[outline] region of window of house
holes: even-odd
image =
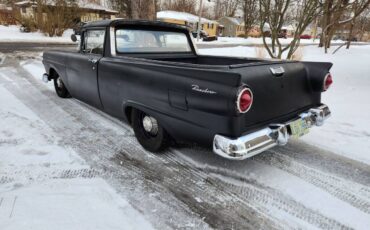
[[[21,12],[24,14],[26,14],[27,10],[26,12],[26,8],[22,7],[24,8],[21,8]]]
[[[101,54],[102,56],[104,47],[105,30],[89,30],[84,33],[84,41],[82,47],[82,52],[86,53]]]

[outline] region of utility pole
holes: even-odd
[[[201,22],[203,7],[203,0],[200,0],[200,3],[198,15],[199,19],[198,18],[197,33],[197,42],[199,41],[200,35],[201,26]]]

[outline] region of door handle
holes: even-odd
[[[96,59],[92,58],[87,60],[93,64],[95,64],[99,61]]]

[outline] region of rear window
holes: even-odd
[[[117,29],[116,32],[116,47],[118,53],[159,53],[182,52],[191,52],[191,48],[188,41],[186,34],[178,32],[164,31],[137,30],[129,29]]]

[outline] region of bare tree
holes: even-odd
[[[356,21],[355,26],[356,32],[359,36],[359,40],[362,41],[364,36],[365,32],[370,32],[370,5],[367,10],[366,10],[360,15]]]
[[[162,9],[160,10],[171,10],[175,11],[191,13],[191,14],[195,14],[198,12],[196,11],[197,5],[197,1],[195,0],[170,0],[168,1],[163,1],[160,8]]]
[[[257,9],[258,1],[256,0],[243,0],[242,4],[243,14],[244,24],[245,38],[247,38],[250,30],[252,27],[256,22],[259,16],[258,15]]]
[[[240,5],[242,2],[242,0],[217,0],[215,4],[215,18],[217,19],[224,16],[233,17],[235,16],[236,12],[240,6]]]
[[[109,2],[108,0],[108,5],[113,9],[117,10],[119,12],[118,17],[125,18],[130,18],[132,14],[131,5],[131,0],[110,0]]]
[[[352,22],[364,12],[368,7],[370,3],[370,0],[324,0],[323,4],[322,35],[320,39],[320,47],[324,47],[327,54],[327,48],[330,48],[332,38],[339,27]]]
[[[365,9],[363,13],[366,13],[366,16],[364,17],[359,17],[363,14],[361,14],[357,17],[353,19],[350,23],[350,27],[349,31],[348,40],[347,44],[346,49],[349,49],[351,44],[351,42],[353,39],[353,35],[356,29],[356,25],[358,22],[360,26],[363,21],[362,20],[368,17],[369,10],[367,9],[370,9],[369,4],[366,11]],[[357,11],[355,10],[359,8],[357,7],[362,7],[358,5],[357,6],[358,2],[355,2],[352,10]]]
[[[111,7],[119,12],[119,17],[131,19],[143,19],[154,20],[156,17],[156,13],[158,8],[159,2],[158,0],[109,0],[108,3]]]
[[[131,0],[131,17],[129,18],[136,19],[142,19],[155,20],[156,18],[156,12],[157,0]]]
[[[269,27],[271,39],[271,48],[266,40],[267,35],[263,33],[263,43],[270,57],[281,59],[284,52],[288,51],[287,59],[291,59],[294,53],[300,45],[300,36],[311,22],[312,23],[315,17],[319,14],[320,2],[316,0],[259,0],[260,22],[260,27],[261,31],[264,31],[265,26]],[[280,43],[279,36],[283,26],[285,23],[294,23],[294,27],[293,38],[291,42],[284,46]]]

